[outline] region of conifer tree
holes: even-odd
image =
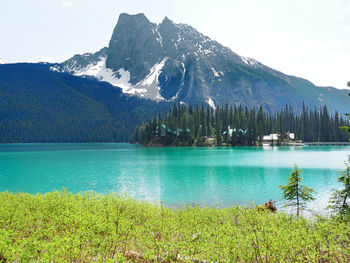
[[[290,202],[285,206],[290,206],[296,208],[297,212],[297,216],[299,217],[300,213],[305,207],[308,202],[314,200],[314,198],[311,194],[315,191],[311,188],[307,187],[302,184],[303,180],[301,174],[302,170],[298,169],[299,168],[295,165],[294,169],[291,173],[288,180],[288,184],[284,186],[279,186],[283,191],[283,197],[286,201]]]
[[[300,115],[294,115],[292,107],[287,106],[279,112],[275,113],[264,112],[261,106],[257,112],[254,108],[249,109],[240,105],[234,107],[226,105],[213,110],[208,106],[205,110],[204,105],[187,107],[181,104],[175,104],[170,112],[164,115],[160,114],[146,123],[144,123],[135,129],[131,141],[144,144],[155,142],[166,145],[194,145],[203,143],[202,137],[206,137],[216,138],[217,145],[221,145],[224,143],[227,145],[250,145],[254,144],[258,137],[261,141],[265,134],[280,133],[289,131],[295,134],[296,138],[304,139],[304,141],[348,141],[349,134],[339,129],[343,125],[345,130],[349,129],[349,121],[344,118],[337,112],[333,115],[329,114],[327,108],[308,110],[304,104],[303,109]],[[230,129],[235,131],[232,136],[229,135]]]
[[[340,177],[337,178],[338,182],[342,183],[344,187],[340,190],[335,190],[332,197],[330,201],[331,204],[330,207],[333,211],[338,212],[342,215],[346,212],[350,212],[349,198],[350,200],[350,156],[349,159],[345,164],[346,165],[346,169],[340,173]]]
[[[350,133],[350,127],[346,126],[342,126],[341,129],[349,133]],[[348,81],[347,84],[348,87],[350,87],[350,81]],[[350,114],[348,113],[346,113],[346,116],[350,117]],[[350,97],[350,92],[349,95]]]
[[[260,143],[261,145],[263,141],[264,132],[265,132],[264,114],[262,106],[260,106],[257,115],[257,133]]]
[[[206,127],[207,135],[210,136],[212,135],[211,116],[210,107],[207,107],[206,117],[206,121],[207,129]]]
[[[348,199],[350,198],[350,156],[347,158],[349,158],[347,162],[345,162],[346,168],[345,170],[340,173],[341,176],[337,178],[338,182],[342,183],[343,185],[343,189],[334,191],[332,199],[331,198],[330,203],[333,205],[329,206],[335,211],[340,212],[341,216],[346,212],[350,212],[350,207],[348,203]],[[350,127],[346,126],[342,126],[344,127],[339,127],[343,130],[349,133],[350,133]],[[347,82],[347,86],[349,86],[350,88],[350,82]],[[350,115],[346,114],[349,118]],[[350,92],[349,95],[350,97]]]

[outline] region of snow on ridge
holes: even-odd
[[[207,97],[207,100],[206,101],[210,107],[214,110],[216,110],[216,108],[215,104],[211,98],[212,97]]]
[[[106,58],[102,58],[96,63],[92,63],[83,68],[80,69],[75,71],[74,74],[74,75],[78,76],[82,76],[87,75],[97,77],[97,76],[99,72],[103,67],[104,63],[105,65]],[[76,64],[76,61],[74,61],[73,66],[73,68]]]
[[[155,98],[159,101],[163,101],[165,100],[160,94],[160,89],[159,85],[158,78],[168,58],[167,57],[152,67],[149,74],[145,78],[135,85],[130,84],[131,75],[129,71],[122,68],[116,71],[106,67],[106,57],[102,56],[99,61],[91,63],[84,68],[76,69],[73,62],[72,66],[66,68],[67,71],[73,72],[73,75],[80,76],[90,76],[94,77],[99,80],[107,82],[114,86],[121,88],[123,93],[142,96],[140,97]],[[53,71],[57,71],[57,69],[52,67],[51,70]]]
[[[224,76],[224,72],[220,71],[218,72],[213,68],[210,69],[212,70],[215,77],[219,78],[220,76]]]
[[[159,31],[158,30],[159,25],[158,25],[155,30],[156,34],[157,32],[158,37],[157,39],[156,37],[157,43],[158,41],[163,48],[163,44],[162,37]]]
[[[158,78],[168,58],[166,56],[161,62],[157,63],[151,68],[150,73],[146,76],[147,77],[136,85],[140,85],[144,86],[148,85],[148,86],[158,82]]]
[[[60,72],[60,71],[57,67],[51,66],[50,69],[51,71],[56,72]],[[1,60],[0,63],[1,65]]]
[[[130,75],[129,71],[126,71],[122,68],[116,72],[112,72],[114,71],[106,67],[105,63],[106,61],[106,57],[101,57],[99,61],[94,63],[90,64],[84,68],[75,71],[73,74],[77,76],[92,76],[96,78],[101,81],[109,82],[112,86],[120,87],[124,93],[135,94],[136,91],[133,86],[129,83],[130,79]]]
[[[184,37],[180,34],[178,32],[177,37],[178,37],[177,42],[179,43],[184,40]]]
[[[5,64],[5,63],[1,58],[0,60],[0,64]]]
[[[213,68],[210,69],[212,70],[215,77],[219,77],[220,76],[218,72]]]
[[[243,62],[248,65],[255,67],[258,67],[259,65],[257,61],[251,58],[240,56],[240,57],[242,61]]]
[[[163,60],[158,63],[155,64],[151,69],[149,74],[143,80],[138,83],[134,86],[138,89],[141,88],[145,89],[150,97],[156,98],[157,101],[165,101],[166,99],[160,95],[160,89],[158,79],[166,62],[169,59],[166,56]]]
[[[182,82],[182,85],[184,85],[184,80],[186,72],[186,69],[184,63],[182,62],[181,64],[183,68]]]
[[[177,99],[179,94],[181,90],[180,88],[177,92],[169,101],[173,101]]]
[[[205,53],[203,54],[207,54],[206,55],[211,53],[215,53],[213,51],[206,49],[202,51]]]

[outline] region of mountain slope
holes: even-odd
[[[69,74],[52,72],[54,65],[46,64],[5,64],[0,66],[0,142],[79,142],[128,141],[131,131],[142,122],[154,116],[160,111],[166,111],[170,105],[132,97],[123,94],[121,90],[107,83],[85,78],[76,77]]]
[[[297,110],[301,110],[302,100],[308,107],[319,107],[326,104],[330,110],[337,110],[343,113],[349,110],[349,101],[346,90],[340,90],[330,87],[323,88],[317,87],[307,80],[287,75],[268,67],[253,59],[240,56],[186,24],[177,24],[166,18],[159,24],[151,23],[144,14],[131,15],[121,14],[112,35],[108,48],[103,48],[99,52],[92,54],[77,55],[58,66],[57,70],[63,71],[80,76],[92,76],[122,88],[123,92],[145,98],[149,98],[156,101],[181,102],[192,104],[205,103],[211,106],[228,104],[242,104],[251,107],[262,104],[267,110],[273,111],[280,109],[289,104]]]

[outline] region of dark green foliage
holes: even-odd
[[[343,186],[341,190],[334,190],[333,195],[330,201],[331,205],[329,206],[334,212],[338,213],[342,217],[346,216],[350,217],[350,207],[349,203],[350,195],[350,156],[348,162],[345,163],[346,167],[346,169],[340,173],[340,177],[337,178],[338,182],[342,183]]]
[[[350,133],[350,127],[346,126],[342,126],[341,128],[340,126],[340,129],[348,133]],[[348,116],[350,116],[347,112],[346,114]]]
[[[135,127],[159,112],[163,112],[169,109],[170,104],[160,103],[128,96],[123,94],[121,89],[114,87],[107,83],[85,78],[76,77],[69,74],[58,73],[50,71],[48,65],[36,64],[9,64],[0,66],[0,143],[33,142],[105,142],[126,141],[130,140],[130,133]]]
[[[170,209],[162,205],[158,206],[136,200],[117,194],[100,195],[93,193],[72,194],[66,191],[32,195],[24,193],[13,194],[6,192],[0,193],[0,258],[9,262],[350,262],[350,225],[332,218],[317,217],[311,220],[301,217],[292,217],[282,213],[272,213],[263,208],[242,208],[238,206],[225,208],[189,207],[182,209]]]
[[[300,212],[305,208],[306,204],[314,199],[312,195],[314,191],[313,189],[302,185],[303,180],[301,174],[302,170],[298,169],[298,168],[295,164],[294,170],[292,171],[288,180],[288,184],[284,186],[280,186],[280,187],[283,191],[283,198],[289,202],[287,205],[296,208],[297,212],[297,216],[299,216]]]
[[[227,145],[236,146],[261,144],[264,135],[275,133],[291,132],[295,134],[296,139],[306,142],[320,141],[325,142],[337,141],[342,142],[348,140],[349,136],[346,132],[339,130],[339,126],[345,126],[348,122],[336,112],[333,116],[329,114],[326,105],[319,110],[315,109],[309,111],[303,103],[303,109],[301,113],[297,115],[293,113],[293,108],[287,106],[279,112],[275,113],[264,112],[262,105],[258,111],[240,106],[230,106],[219,107],[214,111],[208,107],[205,109],[204,105],[193,107],[191,104],[187,110],[187,105],[181,104],[174,104],[172,110],[163,117],[150,120],[148,123],[144,123],[135,130],[131,142],[136,143],[152,145],[172,145],[185,146],[195,145],[199,146],[210,145]],[[283,143],[283,139],[281,136],[276,145]]]
[[[333,196],[330,202],[332,204],[328,207],[330,208],[334,211],[340,214],[341,217],[347,216],[350,217],[350,207],[348,203],[348,199],[350,198],[350,157],[349,155],[349,159],[346,163],[345,161],[346,169],[340,173],[341,177],[338,177],[338,181],[343,184],[343,189],[334,191]],[[350,127],[348,126],[342,126],[344,127],[340,127],[340,128],[348,133],[350,133]],[[346,85],[350,87],[350,82],[349,81]],[[347,112],[346,116],[350,116]],[[350,97],[350,92],[349,95]]]

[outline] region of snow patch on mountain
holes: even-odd
[[[158,36],[157,41],[157,43],[158,41],[163,48],[163,42],[162,37],[158,29],[159,27],[159,26],[158,24],[155,30],[155,31],[157,34]]]
[[[242,61],[243,62],[248,65],[256,68],[259,67],[259,63],[255,60],[251,58],[240,56],[240,57]]]
[[[79,76],[90,76],[94,77],[98,80],[108,82],[114,86],[120,87],[122,89],[123,93],[134,94],[137,92],[131,84],[129,83],[130,79],[130,73],[124,69],[120,69],[116,72],[114,72],[110,69],[105,67],[106,57],[101,57],[99,61],[89,64],[85,67],[77,70],[74,69],[74,63],[68,70],[73,72],[74,75]],[[139,91],[139,93],[141,92],[143,91]]]
[[[141,90],[137,91],[130,83],[130,72],[122,68],[117,71],[118,75],[112,71],[112,70],[105,67],[105,65],[104,65],[101,71],[102,74],[100,74],[96,77],[101,78],[102,78],[102,80],[110,83],[115,86],[122,88],[123,92],[128,94],[143,93],[144,91],[145,90]]]
[[[212,70],[215,77],[219,77],[220,76],[218,72],[213,68],[210,69]]]
[[[204,50],[203,51],[203,52],[205,55],[213,53],[214,55],[215,53],[213,51],[206,49]]]
[[[216,110],[216,108],[215,104],[211,98],[212,97],[207,97],[207,100],[206,101],[210,107],[214,110]]]
[[[181,63],[182,67],[183,67],[182,82],[182,87],[184,85],[185,81],[186,69],[184,63]]]
[[[155,83],[158,84],[158,78],[168,58],[164,58],[161,62],[155,64],[152,68],[148,76],[138,84],[137,85],[147,86],[151,85]]]
[[[121,88],[124,93],[141,96],[140,97],[154,99],[155,97],[157,101],[162,101],[166,100],[160,95],[160,89],[158,79],[166,62],[168,58],[164,58],[161,62],[155,64],[151,69],[149,74],[141,81],[135,85],[132,85],[130,82],[131,76],[129,71],[122,68],[116,71],[106,67],[106,56],[101,56],[98,61],[93,62],[82,68],[77,66],[75,62],[70,66],[66,67],[64,71],[68,71],[77,76],[90,76],[94,77],[99,80],[107,82],[114,86]],[[51,71],[60,71],[52,66]]]
[[[213,68],[210,69],[212,70],[215,77],[219,78],[220,76],[224,76],[224,73],[221,71],[218,72]]]
[[[136,89],[142,89],[146,90],[147,96],[147,97],[152,98],[156,98],[157,101],[164,101],[165,99],[160,94],[160,88],[158,79],[166,62],[169,59],[166,56],[163,60],[158,63],[157,63],[151,68],[150,72],[146,77],[146,78],[135,85]]]
[[[54,66],[51,66],[50,69],[51,71],[56,72],[60,72],[60,69]]]

